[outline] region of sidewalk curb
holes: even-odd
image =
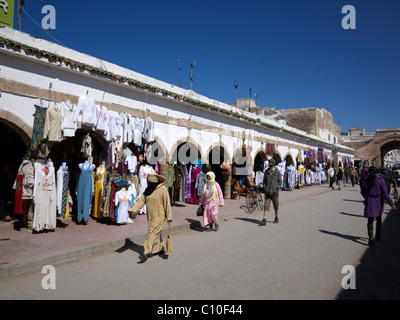
[[[54,266],[65,263],[78,261],[79,259],[91,257],[100,254],[108,253],[119,249],[130,244],[129,242],[140,245],[146,240],[147,232],[134,235],[130,237],[122,237],[118,239],[109,240],[62,252],[39,256],[37,257],[0,265],[0,279],[19,275],[30,272],[41,271],[43,266],[50,265]],[[174,235],[192,230],[199,230],[202,226],[202,217],[198,217],[194,215],[192,219],[185,219],[189,222],[183,224],[171,225],[171,234]],[[256,214],[263,211],[257,210],[250,214],[243,209],[239,208],[236,210],[219,214],[220,223],[240,217]],[[329,188],[321,191],[306,195],[295,197],[291,199],[281,200],[280,205],[304,199],[331,191]],[[162,238],[165,239],[168,231],[165,225],[162,231]]]

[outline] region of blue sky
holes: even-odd
[[[400,128],[400,0],[274,0],[254,1],[191,0],[115,1],[77,1],[25,0],[21,31],[55,42],[54,38],[68,47],[119,65],[154,78],[179,86],[178,58],[181,62],[182,87],[190,89],[190,63],[195,60],[193,89],[198,93],[226,103],[233,103],[235,99],[234,80],[239,83],[238,98],[248,98],[250,88],[260,107],[275,107],[279,109],[307,107],[322,107],[332,113],[335,122],[344,132],[353,127],[365,128],[367,132],[388,128]],[[56,8],[56,29],[43,31],[31,19],[28,14],[40,25],[45,15],[41,13],[42,7],[49,4]],[[344,30],[341,23],[346,14],[341,14],[344,5],[353,5],[356,10],[356,30]],[[18,29],[17,18],[14,27]]]

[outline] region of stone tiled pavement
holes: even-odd
[[[30,233],[24,228],[19,228],[17,221],[4,222],[0,220],[0,278],[7,277],[30,271],[39,270],[45,265],[54,265],[80,259],[88,256],[117,250],[127,244],[134,244],[142,245],[147,234],[147,220],[145,214],[135,217],[133,224],[119,225],[103,223],[90,218],[87,225],[77,224],[72,218],[65,219],[59,218],[57,227],[55,231],[34,234]],[[202,217],[196,217],[197,205],[178,202],[172,208],[173,221],[171,225],[171,233],[174,234],[196,228],[202,228]],[[327,184],[321,184],[280,192],[280,204],[313,195],[332,191]],[[221,226],[227,220],[249,214],[245,211],[245,199],[242,195],[241,200],[225,200],[225,205],[219,209],[219,218]],[[164,225],[163,234],[167,233],[167,224]],[[261,214],[257,209],[253,214]],[[268,218],[273,220],[273,213]]]

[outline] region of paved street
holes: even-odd
[[[47,275],[36,272],[0,281],[0,299],[163,299],[177,300],[188,299],[200,300],[229,299],[258,300],[273,299],[400,299],[400,260],[398,255],[400,218],[398,212],[389,212],[390,208],[385,209],[382,242],[375,242],[374,247],[367,247],[366,220],[362,215],[363,207],[358,186],[345,188],[341,191],[332,191],[286,203],[281,207],[279,224],[273,224],[273,212],[268,218],[267,226],[258,226],[257,222],[263,215],[258,212],[222,222],[219,232],[202,232],[191,230],[173,236],[173,252],[167,261],[156,255],[143,264],[138,264],[138,253],[142,251],[142,243],[136,244],[130,242],[114,252],[56,266],[55,289],[42,289],[42,279]],[[356,289],[342,290],[342,279],[347,275],[341,271],[347,264],[356,268]]]

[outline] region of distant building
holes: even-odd
[[[247,98],[245,99],[237,99],[237,107],[242,110],[265,116],[277,122],[303,131],[329,141],[335,144],[339,144],[341,135],[340,131],[340,127],[335,124],[331,113],[323,108],[307,108],[285,109],[278,109],[275,107],[265,107],[261,108],[257,106],[255,100]],[[230,104],[231,106],[235,106],[235,104]]]

